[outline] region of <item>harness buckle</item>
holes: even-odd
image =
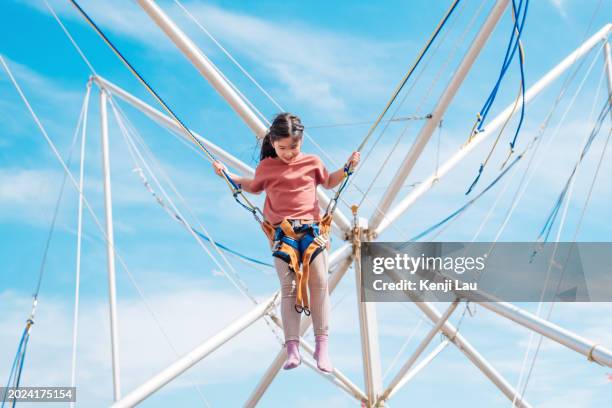
[[[304,306],[294,305],[294,310],[295,308],[296,312],[300,314],[303,313],[307,316],[310,316],[311,313],[308,307]]]

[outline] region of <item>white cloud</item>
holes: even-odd
[[[218,7],[194,2],[184,4],[199,21],[229,48],[257,64],[256,77],[276,81],[268,84],[269,91],[280,96],[281,103],[291,107],[292,101],[303,102],[329,120],[351,117],[349,109],[356,98],[385,97],[390,86],[385,73],[393,49],[398,49],[401,45],[370,40],[311,26],[300,21],[285,21],[281,23],[225,10]],[[165,56],[170,49],[178,55],[172,44],[161,31],[137,5],[117,0],[101,2],[85,1],[83,7],[101,27],[130,38],[158,51],[165,51],[155,57]],[[168,7],[161,5],[166,13],[180,24],[181,28],[197,40],[204,37],[178,7]],[[85,25],[84,19],[70,6],[64,2],[52,1],[53,6],[59,16]],[[24,0],[26,4],[44,13],[49,13],[43,3]],[[220,53],[217,49],[209,50],[203,45],[205,52]],[[187,60],[180,59],[187,66]]]
[[[161,41],[164,37],[163,33],[150,21],[146,15],[135,3],[118,0],[110,0],[102,2],[89,0],[79,2],[81,6],[90,17],[101,27],[116,33],[124,34],[141,42],[145,43],[158,49],[169,45],[168,41]],[[61,20],[65,18],[83,24],[87,24],[76,8],[69,3],[59,0],[47,0]],[[43,13],[51,15],[44,2],[33,0],[17,0]],[[62,29],[57,25],[58,30]]]
[[[49,205],[52,201],[50,199],[57,189],[57,180],[61,180],[61,175],[59,172],[38,170],[16,169],[0,169],[0,201],[3,205],[10,202],[21,206],[31,202],[36,202],[39,204]]]
[[[51,101],[53,105],[61,103],[62,105],[80,107],[79,101],[83,98],[85,81],[83,83],[83,90],[76,91],[66,86],[66,84],[56,80],[51,80],[47,77],[40,74],[29,67],[17,61],[4,57],[6,63],[9,67],[15,78],[22,88],[26,96],[29,100],[29,93],[36,94],[37,98],[43,99],[47,101]],[[15,105],[23,106],[23,111],[27,110],[17,93],[13,87],[12,96],[12,100]],[[4,83],[8,86],[12,88],[13,86],[3,68],[0,75],[0,83]]]
[[[549,1],[559,13],[563,18],[567,20],[568,17],[566,9],[566,1],[564,0],[549,0]]]
[[[285,96],[279,99],[288,104],[293,100],[301,101],[319,110],[329,112],[328,118],[346,117],[356,98],[375,95],[383,97],[387,90],[383,90],[385,58],[392,54],[388,50],[399,45],[356,37],[346,34],[320,29],[295,20],[279,22],[227,11],[213,6],[193,3],[186,5],[201,23],[230,48],[246,56],[259,66],[258,72],[268,71],[280,84],[272,85],[277,94],[288,92]]]
[[[172,292],[149,293],[148,299],[162,325],[181,356],[211,337],[250,309],[251,305],[237,295],[210,290],[201,282],[192,282],[188,285],[177,285]],[[72,300],[65,298],[51,298],[41,294],[36,321],[33,329],[23,381],[29,384],[66,385],[70,379],[72,316]],[[177,358],[171,350],[140,300],[120,300],[118,304],[122,385],[124,391],[131,390],[164,368]],[[274,356],[280,347],[264,323],[256,323],[191,369],[188,374],[165,388],[190,387],[187,380],[202,384],[205,396],[207,384],[237,381],[253,376]],[[89,406],[100,406],[110,401],[111,393],[110,348],[108,322],[108,307],[103,300],[85,300],[81,303],[77,371],[80,403]],[[26,315],[29,311],[29,297],[22,294],[6,291],[0,294],[3,313],[0,324],[0,348],[3,352],[2,361],[7,362],[16,346]],[[7,377],[8,363],[3,363],[0,372],[3,379]],[[241,361],[239,371],[229,360]],[[184,392],[196,392],[186,388]]]

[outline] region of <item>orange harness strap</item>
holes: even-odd
[[[319,223],[319,234],[309,245],[302,255],[301,259],[298,251],[289,245],[281,241],[277,251],[288,253],[290,260],[289,265],[296,275],[296,310],[300,310],[309,311],[308,283],[310,268],[310,263],[313,255],[318,248],[325,248],[329,239],[329,233],[331,229],[332,215],[325,215]],[[279,226],[285,235],[294,240],[299,240],[290,223],[285,218]],[[274,239],[276,228],[266,220],[262,224],[262,228],[271,243]]]

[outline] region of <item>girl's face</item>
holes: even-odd
[[[274,142],[273,140],[272,144],[279,159],[285,163],[290,163],[294,161],[300,153],[301,146],[302,140],[290,137],[286,137]]]

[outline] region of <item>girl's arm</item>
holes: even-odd
[[[331,189],[335,187],[341,183],[344,177],[344,166],[338,170],[330,174],[327,181],[323,186],[327,189]],[[360,152],[353,152],[347,161],[347,164],[351,165],[353,170],[357,168],[360,158]]]
[[[262,191],[255,191],[250,188],[252,183],[254,179],[249,178],[236,175],[227,171],[226,167],[219,161],[216,161],[212,163],[216,174],[221,177],[225,177],[222,172],[225,171],[228,176],[236,183],[241,185],[242,190],[247,192],[256,194]]]

